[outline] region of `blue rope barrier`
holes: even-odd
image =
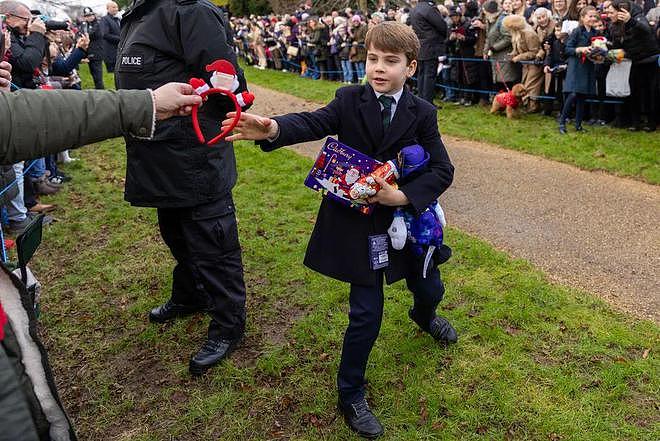
[[[325,73],[326,74],[343,74],[343,70],[335,71],[324,70],[320,70],[309,67],[307,67],[306,70],[317,73],[321,74]],[[302,68],[303,67],[299,64],[295,63],[286,59],[282,59],[282,63],[290,65],[300,68]]]
[[[448,90],[452,90],[460,92],[475,93],[492,96],[497,94],[498,92],[491,90],[474,89],[451,86],[440,83],[436,83],[435,86]],[[594,103],[615,104],[621,104],[623,100],[610,100],[588,99],[584,102]],[[557,98],[553,96],[532,96],[529,98],[536,100],[557,100]],[[473,60],[494,62],[496,60],[489,60],[465,58],[454,58],[454,60],[466,60],[470,61]],[[292,65],[297,67],[301,67],[301,65],[282,58],[283,63]],[[307,69],[313,72],[338,73],[343,73],[343,71],[320,71],[309,68]],[[413,76],[410,80],[417,81],[417,78]]]
[[[19,178],[17,175],[16,179],[9,184],[0,191],[0,196],[1,196],[15,185],[19,184],[18,183]],[[23,172],[22,172],[20,178],[24,178],[26,174],[36,163],[36,161],[33,161],[28,167],[24,168]]]

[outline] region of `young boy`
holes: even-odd
[[[404,278],[414,297],[414,306],[409,312],[410,318],[438,341],[446,344],[457,342],[456,332],[447,320],[436,315],[436,307],[443,297],[444,289],[437,266],[433,264],[426,278],[422,277],[421,267],[408,246],[399,252],[389,247],[389,266],[379,270],[371,270],[370,238],[377,235],[386,235],[396,207],[407,206],[419,214],[451,185],[453,177],[453,167],[439,135],[435,107],[404,89],[404,82],[415,73],[419,41],[411,28],[397,22],[384,22],[370,29],[366,37],[367,56],[366,69],[368,84],[363,86],[348,86],[337,90],[335,99],[326,106],[313,112],[292,113],[271,119],[244,113],[230,140],[248,139],[257,140],[264,151],[337,134],[339,141],[383,162],[395,159],[401,148],[418,143],[430,154],[429,167],[412,181],[396,189],[379,178],[382,189],[369,201],[378,204],[370,216],[326,198],[322,201],[313,233],[309,242],[304,262],[306,266],[327,276],[350,283],[350,301],[349,324],[345,334],[337,381],[339,392],[338,406],[350,428],[366,438],[377,438],[384,430],[365,400],[364,375],[369,354],[379,333],[383,309],[383,276],[388,285]]]

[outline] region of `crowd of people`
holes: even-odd
[[[658,120],[660,21],[660,7],[652,0],[496,0],[459,2],[447,0],[442,4],[412,0],[407,6],[390,5],[383,1],[375,12],[359,11],[348,8],[342,11],[317,11],[306,3],[290,14],[231,18],[230,24],[234,32],[236,47],[244,61],[261,69],[270,68],[295,72],[310,78],[355,83],[364,81],[366,53],[364,39],[368,29],[383,21],[399,21],[411,26],[420,39],[421,47],[416,79],[409,84],[423,98],[430,101],[436,98],[459,105],[488,104],[496,92],[509,89],[515,84],[521,83],[526,91],[519,105],[527,112],[557,116],[561,133],[566,133],[566,121],[573,119],[577,130],[581,132],[583,119],[591,125],[609,125],[637,130],[654,131]],[[604,36],[609,50],[619,49],[631,63],[629,77],[630,92],[614,98],[606,95],[606,80],[611,66],[623,60],[604,57],[598,60],[590,56],[592,37]]]
[[[104,89],[102,64],[105,60],[108,71],[113,72],[119,34],[118,5],[112,1],[107,4],[107,15],[99,20],[91,8],[84,7],[78,20],[69,22],[58,22],[37,14],[25,5],[14,1],[0,2],[0,12],[4,17],[2,40],[2,61],[7,61],[12,67],[12,89],[81,89],[81,81],[78,70],[82,62],[87,64],[97,89]],[[0,189],[7,189],[2,194],[0,202],[5,207],[8,221],[4,232],[19,236],[37,215],[54,211],[57,206],[39,201],[41,196],[57,193],[70,178],[58,167],[58,163],[74,161],[67,150],[58,154],[1,167]],[[48,224],[53,218],[46,214],[43,221]]]

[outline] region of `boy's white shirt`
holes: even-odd
[[[382,93],[374,91],[375,95],[377,99],[382,95],[390,96],[395,100],[391,107],[390,122],[393,120],[396,110],[399,101],[403,93],[403,87],[394,93]],[[267,138],[267,141],[272,143],[277,140],[280,134],[279,126],[276,121],[273,120],[273,124],[275,124],[277,129],[275,134],[272,138]],[[379,100],[379,105],[382,111],[384,107]]]

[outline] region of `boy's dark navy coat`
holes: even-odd
[[[436,110],[434,106],[404,90],[387,131],[383,130],[380,105],[371,86],[347,86],[337,90],[335,99],[326,106],[313,112],[293,113],[273,118],[279,124],[280,134],[274,142],[263,141],[259,143],[264,152],[284,146],[318,139],[337,134],[339,141],[380,161],[394,160],[402,147],[420,143],[430,154],[429,169],[401,187],[415,211],[420,212],[450,186],[453,178],[453,167],[438,132]],[[368,246],[368,236],[376,234],[386,234],[393,218],[394,208],[378,205],[371,215],[365,215],[353,209],[324,198],[321,204],[314,229],[307,248],[304,264],[310,268],[330,277],[347,282],[363,285],[377,285],[380,272],[371,270]],[[418,261],[407,246],[399,252],[389,247],[390,263],[384,272],[388,284],[406,277],[413,271],[421,271]]]

